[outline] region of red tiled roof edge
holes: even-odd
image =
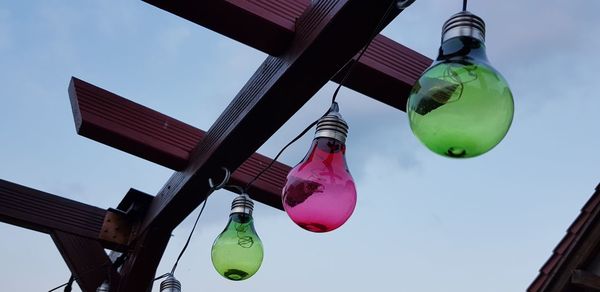
[[[569,255],[572,250],[574,245],[581,237],[589,225],[588,223],[592,221],[594,217],[600,215],[600,196],[600,184],[598,184],[595,192],[586,203],[581,210],[581,212],[568,229],[567,233],[553,251],[552,255],[540,269],[540,273],[528,288],[527,292],[541,292],[545,288],[560,265]]]

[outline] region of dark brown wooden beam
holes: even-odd
[[[145,2],[212,30],[240,42],[272,55],[278,55],[284,52],[289,46],[294,35],[295,21],[310,4],[310,0],[280,0],[276,1],[268,0],[218,0],[196,1],[172,0],[150,0]]]
[[[137,241],[125,264],[120,271],[120,281],[114,291],[124,292],[137,291],[150,291],[152,286],[153,280],[156,275],[156,270],[160,262],[171,236],[171,232],[161,227],[152,227],[144,233]]]
[[[111,261],[104,250],[104,248],[98,241],[58,231],[53,231],[51,236],[71,272],[74,276],[80,288],[85,292],[95,292],[97,287],[105,280],[109,278],[109,274],[114,274]]]
[[[310,98],[368,43],[377,26],[390,7],[395,7],[395,0],[377,1],[349,0],[321,0],[314,2],[297,22],[295,38],[290,48],[280,57],[268,57],[207,133],[205,137],[192,153],[190,163],[186,169],[173,175],[152,202],[142,226],[146,231],[137,243],[133,255],[127,264],[129,273],[134,273],[138,269],[143,269],[146,274],[138,277],[134,284],[130,278],[122,280],[129,290],[122,289],[118,291],[145,291],[151,283],[146,281],[157,268],[148,266],[148,258],[162,255],[164,247],[162,242],[156,243],[155,237],[160,237],[174,228],[198,206],[208,195],[209,188],[207,180],[220,174],[222,166],[235,170],[245,161]],[[393,10],[386,22],[390,21],[401,11]]]
[[[149,226],[154,222],[174,228],[203,201],[208,189],[207,179],[218,175],[222,166],[235,170],[318,91],[329,79],[336,72],[366,44],[383,14],[394,1],[367,2],[355,0],[323,0],[316,2],[299,21],[296,40],[293,47],[281,57],[268,57],[212,127],[193,153],[187,169],[173,175],[152,202],[144,226]],[[393,18],[400,12],[394,11]]]
[[[587,271],[581,270],[575,270],[571,277],[571,282],[576,285],[585,288],[589,289],[593,289],[593,291],[600,291],[600,277],[593,273]]]
[[[21,227],[49,234],[58,231],[75,235],[93,240],[98,240],[102,229],[104,219],[107,211],[102,209],[23,186],[4,180],[0,180],[0,221]],[[120,250],[126,249],[126,246],[110,241],[101,241],[104,247]]]
[[[69,86],[69,93],[78,134],[142,158],[175,170],[183,170],[188,163],[191,151],[205,136],[205,132],[192,126],[126,99],[120,96],[81,80],[73,77]],[[249,191],[252,198],[258,201],[281,210],[283,209],[281,201],[281,190],[285,183],[287,174],[291,168],[284,164],[275,161],[275,164],[257,180]],[[231,183],[237,185],[244,186],[272,161],[259,153],[255,153],[232,173]],[[236,188],[230,190],[236,192]]]
[[[296,22],[310,4],[310,0],[236,0],[214,1],[156,0],[143,0],[146,2],[188,20],[198,24],[271,55],[277,56],[285,52],[292,44],[292,40],[296,32]],[[412,86],[427,67],[431,64],[432,60],[380,34],[374,41],[353,71],[351,77],[345,82],[345,86],[391,106],[404,111],[407,99]],[[336,82],[342,80],[343,71],[331,78]]]
[[[204,132],[175,119],[135,103],[115,94],[73,77],[69,85],[69,94],[77,132],[78,134],[100,142],[175,170],[185,169],[189,160],[189,153],[197,144],[203,136]]]
[[[347,87],[383,103],[405,112],[408,97],[413,85],[424,71],[431,65],[432,60],[382,35],[378,35],[358,63],[354,68],[344,84]],[[334,76],[331,80],[339,83],[346,72],[347,68],[345,68]]]

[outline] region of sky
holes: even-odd
[[[245,282],[229,282],[214,271],[210,259],[210,246],[227,222],[232,193],[221,191],[212,194],[187,253],[179,264],[177,275],[185,291],[342,291],[397,291],[492,292],[525,291],[600,181],[600,147],[597,78],[600,25],[598,1],[527,1],[510,0],[504,1],[471,1],[469,8],[487,22],[486,42],[489,59],[509,82],[515,99],[515,117],[509,133],[501,144],[481,157],[456,161],[429,152],[411,133],[406,114],[346,88],[338,96],[342,113],[350,126],[346,157],[358,188],[358,204],[351,219],[337,231],[318,235],[301,230],[282,212],[257,203],[254,223],[266,249],[261,271]],[[66,87],[72,75],[202,129],[208,129],[267,55],[139,1],[20,1],[0,0],[0,178],[103,208],[115,207],[130,187],[155,195],[173,171],[76,135]],[[7,291],[46,291],[65,282],[71,275],[48,235],[0,223],[0,280]],[[436,58],[442,23],[461,8],[462,1],[418,0],[383,31],[385,35],[429,57]],[[335,85],[329,83],[259,149],[260,153],[273,157],[279,149],[326,109]],[[186,238],[197,210],[175,230],[157,273],[168,272]],[[307,135],[285,152],[280,161],[292,166],[298,162],[308,149],[312,135]]]

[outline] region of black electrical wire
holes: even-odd
[[[385,23],[385,21],[393,9],[396,3],[394,0],[388,8],[384,15],[379,22],[365,47],[361,51],[356,60],[352,59],[343,67],[342,70],[350,64],[334,93],[332,97],[332,104],[336,102],[337,95],[358,62],[365,53]],[[271,168],[284,151],[303,136],[314,126],[318,123],[318,119],[309,125],[300,133],[280,150],[270,163],[249,182],[243,189],[239,186],[227,185],[227,187],[234,188],[242,192],[247,192],[254,182],[264,174],[267,170]],[[208,197],[204,202],[198,215],[195,221],[192,229],[185,244],[172,268],[170,273],[166,273],[154,279],[154,281],[167,277],[169,275],[173,275],[180,260],[188,247],[198,222],[203,212],[207,202]],[[51,292],[66,286],[70,286],[76,278],[72,275],[69,282],[52,289],[48,291]],[[123,258],[120,262],[121,257],[114,262],[120,265],[124,262]],[[466,10],[466,4],[467,0],[463,0],[463,10]],[[322,117],[328,114],[330,110],[328,110]],[[212,189],[213,192],[216,189]]]
[[[160,276],[153,279],[155,280],[152,281],[156,281],[164,278],[170,275],[170,273],[165,273]]]
[[[188,247],[194,232],[201,216],[207,204],[208,196],[204,201],[202,206],[192,228],[184,246],[178,256],[170,272],[169,273],[165,273],[155,278],[154,281],[156,281],[166,277],[170,275],[173,276],[180,260],[184,254]],[[214,185],[212,179],[209,179],[209,184],[211,188],[209,192],[209,196],[213,192],[224,187],[235,188],[242,192],[243,190],[241,187],[233,185],[226,185],[230,178],[231,173],[228,169],[224,168],[226,174],[224,180],[218,185]]]
[[[65,287],[64,292],[71,292],[72,290],[72,286],[75,279],[74,280],[74,276],[73,273],[70,277],[69,281],[68,281],[66,286]]]
[[[116,259],[114,263],[108,263],[100,266],[94,269],[81,273],[80,275],[86,275],[90,273],[96,272],[102,269],[107,267],[112,266],[116,268],[120,267],[125,261],[128,255],[124,253]],[[68,282],[56,287],[49,290],[48,292],[52,292],[57,290],[63,287],[65,287],[64,291],[66,292],[70,292],[72,288],[72,285],[74,281],[78,280],[78,278],[73,275],[71,275]],[[109,278],[111,274],[109,271]]]
[[[358,62],[365,53],[375,38],[379,33],[380,30],[382,30],[386,20],[396,5],[396,1],[392,1],[390,5],[386,11],[384,15],[380,20],[370,37],[369,41],[366,45],[361,51],[357,57],[356,60],[352,59],[346,63],[346,64],[338,73],[344,68],[348,67],[343,77],[340,81],[332,97],[332,103],[333,105],[336,101],[337,96],[341,88],[344,84],[352,72]],[[278,153],[266,167],[261,171],[248,183],[244,189],[245,192],[247,192],[254,182],[259,178],[269,169],[270,169],[284,151],[308,132],[312,127],[318,123],[318,120],[313,122],[299,134],[281,149]],[[328,110],[322,117],[328,114],[330,110]]]
[[[463,7],[462,11],[467,11],[467,0],[463,0]]]
[[[65,283],[50,290],[48,291],[50,292],[55,291],[63,287],[65,287],[64,292],[71,292],[72,290],[72,285],[75,280],[75,278],[73,274],[72,273],[67,283]]]
[[[48,292],[56,291],[57,290],[63,287],[65,287],[64,292],[68,292],[72,291],[72,285],[75,280],[77,280],[77,278],[72,275],[71,275],[68,282],[56,287],[49,290]],[[102,268],[106,267],[106,265],[104,265],[96,269],[83,273],[85,274],[89,273],[94,272]]]
[[[153,279],[155,280],[152,281],[156,281],[164,278],[170,275],[174,275],[177,266],[179,261],[183,255],[188,246],[195,229],[197,224],[206,204],[206,199],[197,217],[193,227],[187,240],[174,265],[169,273],[165,273]]]
[[[55,291],[59,289],[68,285],[69,285],[69,283],[65,283],[52,289],[47,292],[50,292]]]
[[[239,186],[235,185],[226,185],[223,187],[227,188],[231,188],[235,189],[239,192],[242,193],[246,193],[246,190],[243,188]]]
[[[355,60],[351,59],[341,70],[350,64],[343,77],[340,81],[332,97],[332,105],[336,100],[337,96],[341,88],[345,82],[352,72],[354,68],[361,58],[365,53],[375,38],[383,28],[386,20],[396,5],[395,1],[390,4],[390,5],[383,16],[378,23],[370,37],[369,41],[366,45],[361,51]]]
[[[308,132],[312,127],[318,123],[318,120],[317,120],[313,122],[307,127],[299,134],[280,150],[279,152],[267,166],[260,172],[248,183],[244,189],[244,192],[247,192],[248,190],[255,181],[259,178],[269,169],[270,169],[277,160],[282,153],[290,146],[298,140]],[[326,115],[329,111],[329,110],[324,114]]]
[[[208,196],[205,200],[195,221],[192,229],[188,237],[184,246],[176,260],[171,270],[170,275],[174,275],[175,271],[180,260],[188,247],[198,222],[205,208],[208,198]],[[169,274],[166,274],[158,278],[160,278],[165,276]]]

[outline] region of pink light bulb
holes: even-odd
[[[336,229],[345,223],[353,213],[357,198],[355,184],[346,164],[345,153],[345,141],[348,127],[337,110],[337,104],[333,104],[331,112],[321,119],[317,125],[317,130],[311,147],[304,159],[290,171],[287,177],[287,182],[283,189],[283,206],[288,215],[296,224],[305,229],[314,232],[327,232]]]

